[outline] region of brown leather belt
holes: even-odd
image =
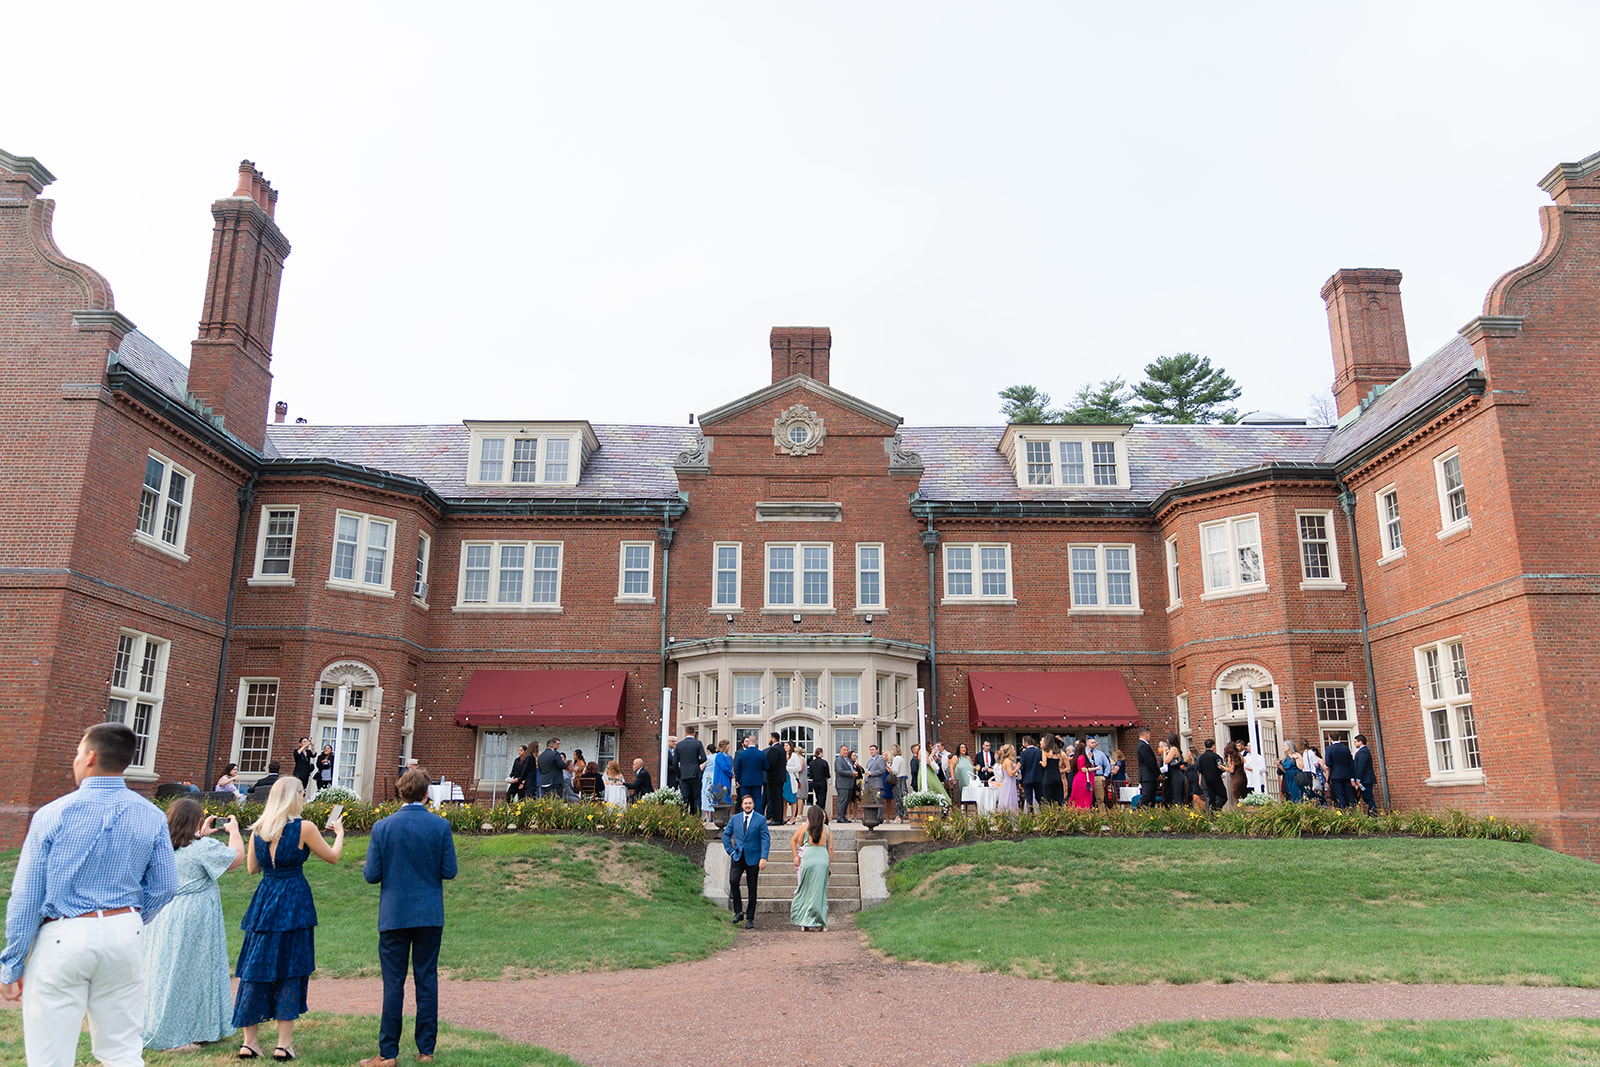
[[[101,909],[89,912],[76,916],[69,916],[47,917],[43,919],[43,923],[48,923],[62,919],[97,917],[107,917],[137,912],[137,908],[129,906],[110,909]]]

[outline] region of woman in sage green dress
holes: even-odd
[[[807,932],[826,929],[829,866],[832,858],[832,841],[822,808],[812,805],[807,811],[805,824],[796,828],[790,843],[796,866],[797,886],[791,906],[791,922]]]
[[[230,969],[218,878],[244,862],[245,849],[237,819],[230,814],[222,825],[195,800],[185,797],[173,802],[166,815],[175,855],[178,884],[175,896],[145,928],[141,943],[145,980],[145,1018],[141,1041],[146,1048],[167,1050],[198,1042],[214,1042],[233,1033]],[[208,835],[225,828],[228,844]]]

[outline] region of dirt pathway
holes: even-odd
[[[441,1016],[449,1021],[558,1050],[591,1067],[635,1067],[642,1063],[873,1065],[877,1067],[956,1067],[1096,1037],[1146,1022],[1257,1016],[1359,1019],[1544,1018],[1600,1016],[1600,990],[1511,986],[1337,985],[1255,983],[1129,986],[1099,986],[1024,979],[884,960],[866,949],[853,926],[808,935],[764,916],[766,930],[740,931],[736,946],[705,960],[655,969],[551,976],[517,982],[441,982]],[[312,980],[311,1009],[376,1014],[381,1006],[381,981],[374,979]]]

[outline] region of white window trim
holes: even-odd
[[[431,568],[431,536],[425,533],[418,532],[418,566],[414,578],[412,596],[413,603],[425,609],[429,607],[426,597],[430,591],[428,575]]]
[[[1440,541],[1471,528],[1470,503],[1468,514],[1460,520],[1453,519],[1445,480],[1444,464],[1451,458],[1459,458],[1460,452],[1459,447],[1452,447],[1434,458],[1434,466],[1436,489],[1440,512],[1441,527],[1436,536]],[[1463,464],[1462,473],[1462,487],[1465,488],[1465,468]]]
[[[400,762],[412,758],[416,716],[417,700],[417,695],[414,691],[406,690],[402,692],[404,697],[401,732]]]
[[[589,456],[599,446],[587,422],[568,423],[467,423],[470,435],[466,481],[468,485],[518,488],[542,486],[577,486]],[[529,481],[512,481],[512,465],[517,439],[536,441],[534,480]],[[500,479],[482,479],[481,474],[482,443],[486,439],[504,439],[505,447]],[[559,480],[547,479],[545,467],[548,443],[552,440],[566,440],[568,444],[567,468],[566,477]]]
[[[945,545],[942,557],[942,604],[971,604],[1016,605],[1012,547],[1009,542],[958,542]],[[1007,593],[1002,596],[982,594],[982,581],[981,550],[985,548],[1000,548],[1004,550],[1006,583]],[[970,549],[972,561],[972,594],[952,594],[948,591],[950,568],[950,553],[951,549]]]
[[[460,546],[456,602],[451,611],[458,613],[563,613],[562,599],[564,584],[565,554],[564,541],[546,541],[488,540],[475,539],[461,541]],[[520,546],[526,548],[522,600],[515,604],[497,603],[494,598],[498,593],[502,546]],[[464,601],[467,553],[468,546],[490,545],[489,601],[482,603]],[[530,603],[534,557],[536,548],[556,546],[558,553],[556,572],[556,600],[552,603]]]
[[[390,598],[395,595],[392,585],[392,573],[398,537],[398,521],[393,518],[339,509],[335,515],[333,543],[331,547],[329,577],[325,584],[327,588]],[[339,517],[351,517],[360,520],[357,532],[357,554],[352,572],[361,578],[345,579],[335,577],[334,570],[337,564],[337,531]],[[381,584],[375,585],[364,581],[370,527],[374,522],[387,525],[390,531]]]
[[[1169,613],[1182,607],[1180,561],[1178,557],[1178,537],[1175,535],[1165,540],[1165,568],[1168,588],[1169,602],[1166,612]]]
[[[133,726],[132,718],[138,703],[150,704],[151,709],[143,762],[127,766],[123,777],[140,782],[156,782],[160,776],[155,769],[164,699],[164,694],[172,643],[166,639],[130,629],[117,631],[118,643],[125,636],[133,639],[124,686],[107,685],[107,721],[109,721],[109,700],[119,699],[127,702],[127,725]],[[151,643],[158,647],[152,690],[142,693],[138,687],[138,676],[141,669],[145,650]],[[114,683],[116,649],[114,645],[112,679]]]
[[[1130,467],[1125,437],[1127,427],[1081,427],[1063,432],[1039,427],[1028,427],[1020,432],[1013,428],[1002,438],[1000,449],[1008,455],[1018,488],[1039,490],[1052,488],[1085,491],[1127,489],[1131,487]],[[1093,465],[1093,443],[1109,443],[1113,445],[1116,465],[1116,480],[1114,484],[1095,484]],[[1083,483],[1065,483],[1060,447],[1063,442],[1077,442],[1083,444],[1085,479]],[[1046,483],[1030,483],[1028,474],[1027,441],[1036,443],[1049,441],[1049,456],[1050,480]]]
[[[1322,732],[1327,729],[1348,730],[1352,743],[1356,735],[1361,732],[1358,722],[1358,709],[1355,699],[1354,683],[1340,680],[1313,681],[1312,690],[1312,710],[1318,729],[1319,750],[1324,747],[1322,743]],[[1318,689],[1343,689],[1348,719],[1343,721],[1323,719],[1316,700],[1316,694]]]
[[[1200,524],[1199,541],[1203,592],[1200,599],[1206,601],[1262,593],[1268,590],[1263,532],[1259,513],[1246,513]],[[1239,580],[1238,545],[1235,535],[1236,522],[1247,519],[1255,519],[1257,536],[1256,546],[1262,556],[1261,565],[1262,581],[1242,585]],[[1228,555],[1230,571],[1230,585],[1223,587],[1213,587],[1207,552],[1205,532],[1208,528],[1221,526],[1227,531]]]
[[[1301,590],[1345,590],[1348,586],[1342,579],[1333,511],[1329,509],[1300,509],[1295,512],[1296,546],[1302,572]],[[1330,578],[1311,578],[1306,576],[1305,569],[1304,543],[1300,527],[1301,516],[1316,516],[1324,518],[1324,528],[1326,532],[1331,574]]]
[[[712,601],[709,611],[713,613],[742,613],[742,542],[721,541],[713,543],[711,556],[712,570],[711,579]],[[721,548],[734,548],[734,599],[731,603],[721,604],[717,603],[720,552]]]
[[[1457,708],[1470,705],[1474,712],[1475,736],[1478,740],[1480,765],[1482,761],[1482,734],[1477,722],[1477,707],[1470,690],[1470,667],[1468,673],[1469,690],[1464,694],[1456,691],[1449,650],[1450,646],[1464,643],[1464,638],[1458,634],[1413,648],[1417,675],[1417,691],[1422,718],[1422,730],[1430,772],[1424,784],[1431,786],[1473,785],[1485,782],[1486,776],[1481,766],[1477,768],[1466,768],[1466,751],[1461,745],[1463,734]],[[1432,711],[1446,709],[1452,730],[1450,742],[1457,769],[1445,771],[1438,767],[1432,723]],[[1431,650],[1437,651],[1445,684],[1443,696],[1437,698],[1432,697],[1427,668],[1426,653]]]
[[[291,587],[295,585],[294,572],[294,561],[301,534],[300,505],[268,504],[262,506],[259,514],[257,543],[253,576],[246,583],[251,586],[278,586]],[[294,516],[294,530],[291,536],[288,573],[283,574],[263,574],[264,556],[268,531],[268,515],[274,512],[292,512]]]
[[[776,614],[835,614],[833,544],[829,542],[776,541],[763,543],[763,613]],[[822,547],[827,553],[827,601],[823,604],[804,604],[804,551]],[[788,548],[794,551],[793,589],[794,602],[786,604],[771,603],[771,552],[772,548]]]
[[[855,614],[861,614],[888,615],[886,590],[884,545],[880,542],[857,542],[855,548],[855,577],[856,599]],[[861,577],[863,570],[861,563],[861,553],[863,548],[872,548],[877,550],[878,560],[877,572],[879,602],[875,604],[864,604],[861,599]]]
[[[1068,588],[1071,604],[1069,615],[1119,615],[1132,616],[1145,614],[1140,605],[1136,547],[1130,543],[1074,543],[1068,545]],[[1105,549],[1128,549],[1130,568],[1129,573],[1133,605],[1113,605],[1108,604],[1109,592]],[[1096,589],[1098,604],[1081,606],[1077,602],[1077,595],[1071,561],[1072,549],[1091,549],[1095,552],[1096,572]]]
[[[1401,545],[1397,548],[1392,548],[1389,543],[1387,515],[1384,500],[1389,494],[1395,494],[1398,510],[1398,489],[1396,483],[1391,483],[1378,489],[1374,494],[1375,512],[1378,529],[1377,533],[1380,550],[1378,565],[1383,566],[1406,557],[1404,514],[1399,515],[1401,526]]]
[[[139,530],[137,515],[132,535],[134,542],[154,549],[182,562],[189,562],[191,557],[185,553],[187,530],[195,500],[196,480],[192,472],[161,453],[149,450],[146,457],[156,459],[164,465],[161,488],[155,508],[154,525],[158,530],[163,524],[171,483],[171,476],[174,470],[186,478],[187,494],[181,507],[176,542],[169,545],[159,534],[152,534]],[[142,470],[139,483],[141,504],[145,485]]]
[[[654,593],[654,579],[655,543],[651,541],[624,541],[619,545],[617,594],[614,603],[638,603],[653,604],[656,600]],[[647,552],[646,581],[646,592],[642,594],[631,594],[625,593],[627,551],[629,547],[644,547]]]
[[[478,781],[480,788],[486,788],[492,783],[502,783],[515,755],[515,748],[511,743],[509,730],[503,727],[478,727],[475,746],[475,768],[474,779]],[[506,738],[505,751],[497,762],[503,761],[504,767],[491,767],[487,764],[485,739],[490,735],[500,735]]]
[[[242,733],[246,726],[266,726],[268,730],[267,763],[273,760],[272,748],[277,739],[276,726],[277,699],[282,697],[281,679],[275,677],[242,677],[238,680],[232,745],[229,759],[236,764],[240,761],[242,752]],[[274,714],[272,718],[245,716],[250,685],[277,685],[278,690],[274,703]],[[252,782],[268,773],[264,767],[259,771],[240,772],[247,775]],[[215,782],[206,783],[207,788]]]

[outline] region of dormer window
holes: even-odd
[[[468,423],[471,434],[471,454],[469,459],[468,482],[474,485],[577,485],[585,460],[599,446],[588,423],[544,424],[510,424]]]
[[[1128,426],[1072,427],[1013,426],[1007,430],[999,448],[1012,460],[1019,487],[1042,487],[1129,488],[1125,438]]]

